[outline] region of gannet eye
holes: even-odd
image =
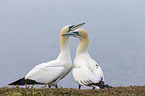
[[[68,32],[72,31],[74,25],[70,25],[72,26],[69,26],[69,31]]]
[[[81,36],[78,31],[73,33],[77,34],[77,36]]]

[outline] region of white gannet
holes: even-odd
[[[28,73],[25,77],[18,80],[12,83],[8,84],[9,85],[23,85],[28,84],[26,85],[30,84],[28,85],[35,84],[48,84],[49,87],[54,86],[57,88],[58,81],[65,77],[70,71],[72,68],[72,62],[70,54],[69,44],[68,39],[69,41],[69,36],[62,36],[62,34],[67,33],[76,29],[80,27],[86,23],[79,23],[81,24],[72,25],[68,25],[62,28],[62,29],[60,33],[60,49],[61,47],[60,53],[56,60],[54,60],[44,63],[40,64],[36,66],[29,72]]]
[[[80,39],[80,43],[78,47],[76,52],[76,56],[74,60],[74,68],[72,74],[73,72],[73,76],[75,80],[79,85],[79,90],[81,86],[84,85],[93,87],[93,89],[98,88],[98,87],[101,88],[107,87],[105,88],[109,88],[112,87],[106,84],[104,84],[104,77],[103,72],[101,68],[97,63],[96,61],[92,59],[87,51],[88,46],[89,42],[89,39],[87,31],[82,28],[78,29],[74,31],[67,33],[62,34],[62,36],[69,36],[78,37]]]

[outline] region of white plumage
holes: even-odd
[[[67,33],[76,29],[85,24],[86,23],[80,23],[82,24],[70,25],[63,27],[60,33],[60,44],[61,50],[59,55],[56,60],[52,60],[52,61],[40,64],[36,66],[29,72],[28,73],[25,77],[18,80],[14,82],[9,84],[10,85],[16,85],[33,84],[48,84],[49,88],[51,86],[56,86],[57,88],[58,81],[65,77],[70,71],[72,68],[72,62],[70,54],[69,44],[68,39],[69,41],[69,36],[61,36],[62,34]]]
[[[39,65],[38,65],[31,70],[25,77],[25,79],[31,79],[36,81],[37,82],[45,83],[46,84],[51,82],[55,83],[54,82],[52,81],[61,79],[60,77],[64,76],[63,75],[63,74],[65,75],[66,73],[63,73],[65,69],[65,67],[60,65],[62,64],[57,60],[53,60],[55,61],[51,61],[47,63],[43,63]],[[71,65],[67,68],[70,70],[71,69]],[[72,64],[70,63],[72,62],[68,62],[68,64]],[[55,85],[57,84],[53,84]]]
[[[78,29],[74,31],[67,33],[66,33],[61,36],[69,36],[67,35],[77,37],[80,39],[80,43],[78,47],[76,52],[76,56],[74,60],[74,63],[73,76],[75,80],[79,85],[79,90],[82,85],[91,86],[94,88],[98,88],[98,86],[101,88],[108,87],[112,87],[106,84],[105,86],[104,83],[104,77],[103,72],[101,68],[97,63],[96,61],[92,59],[87,51],[88,46],[89,42],[89,38],[87,33],[84,29],[80,28],[81,29]]]

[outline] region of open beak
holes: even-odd
[[[72,26],[70,29],[70,31],[73,31],[84,25],[86,23],[82,23],[73,25]]]
[[[67,36],[80,37],[81,36],[77,30],[75,31],[70,31],[69,33],[65,33],[61,35],[63,36]]]
[[[78,37],[82,36],[78,34],[80,33],[75,29],[77,29],[85,24],[86,23],[82,23],[78,24],[72,25],[69,27],[69,32],[67,33],[62,34],[61,36],[68,36]]]

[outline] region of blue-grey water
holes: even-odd
[[[59,33],[62,27],[69,24],[74,24],[82,22],[87,23],[82,27],[88,31],[90,41],[88,51],[92,58],[95,59],[102,68],[104,72],[105,78],[106,83],[113,86],[145,85],[145,5],[144,7],[145,1],[143,0],[71,0],[73,1],[65,0],[1,0],[0,3],[0,87],[5,86],[9,83],[18,79],[25,76],[35,65],[52,60],[57,58],[60,50],[59,41]],[[78,86],[74,80],[71,71],[64,79],[59,82],[59,86],[70,88],[77,88]],[[70,46],[72,59],[74,59],[76,49],[80,41],[76,38],[70,38]]]

